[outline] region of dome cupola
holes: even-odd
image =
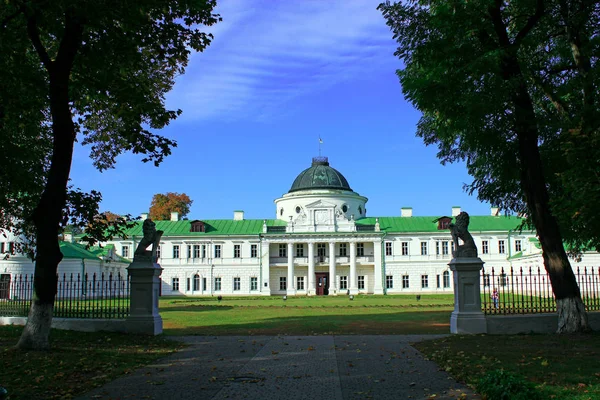
[[[289,193],[305,190],[318,189],[334,189],[352,191],[345,177],[337,170],[329,166],[328,157],[313,157],[311,167],[303,171],[297,176],[292,185]]]

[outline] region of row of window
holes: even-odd
[[[439,288],[443,286],[443,288],[450,288],[450,275],[448,271],[444,271],[440,278],[440,275],[436,275],[436,287]],[[394,275],[386,275],[386,289],[394,289]],[[423,274],[421,277],[421,289],[429,288],[429,275]],[[410,279],[409,275],[402,275],[402,288],[405,289],[410,288]]]
[[[187,258],[207,258],[207,245],[203,244],[201,245],[187,245]],[[173,245],[172,250],[172,258],[180,258],[182,253],[181,252],[181,245]],[[221,245],[213,245],[213,258],[221,258],[222,250]],[[241,244],[234,244],[233,257],[236,258],[241,258]],[[250,248],[250,257],[254,258],[258,257],[258,245],[252,244]],[[128,258],[130,257],[130,246],[126,245],[122,245],[122,256]],[[161,246],[158,246],[156,252],[157,258],[161,258]]]
[[[296,290],[305,290],[305,281],[304,277],[298,276],[300,277],[296,277]],[[340,289],[348,290],[348,276],[340,276]],[[279,282],[279,288],[281,292],[287,290],[287,277],[280,277]],[[357,282],[359,290],[365,290],[365,276],[358,276],[358,282]]]
[[[186,291],[200,291],[200,282],[202,282],[202,286],[202,291],[207,291],[207,278],[202,276],[202,281],[201,280],[200,276],[196,274],[191,278],[186,278]],[[250,291],[258,291],[258,277],[250,277]],[[222,285],[222,277],[214,277],[214,291],[221,291]],[[233,277],[233,290],[237,291],[241,290],[241,277]],[[172,291],[180,291],[180,282],[178,277],[172,277]]]
[[[436,249],[436,255],[450,255],[450,247],[452,252],[454,251],[454,243],[450,241],[436,241],[435,245]],[[393,249],[392,242],[385,242],[385,256],[393,256]],[[405,256],[409,254],[409,242],[401,242],[401,255]],[[420,251],[421,255],[428,255],[428,242],[422,241],[420,244]],[[483,239],[481,249],[483,254],[489,254],[489,241]],[[498,240],[498,254],[505,254],[505,240]],[[519,252],[522,251],[522,244],[521,240],[514,240],[515,252]]]

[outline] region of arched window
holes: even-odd
[[[200,276],[197,274],[195,274],[193,278],[193,291],[199,291],[200,289]]]
[[[443,274],[443,287],[445,288],[449,288],[450,286],[450,278],[449,271],[444,271]]]

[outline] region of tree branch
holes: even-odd
[[[537,0],[536,5],[536,10],[534,14],[528,20],[524,27],[520,30],[515,39],[514,44],[519,45],[520,43],[535,26],[540,20],[544,13],[544,0]]]
[[[548,85],[539,77],[535,75],[532,75],[532,79],[535,85],[539,87],[546,96],[554,106],[554,107],[562,117],[566,117],[568,120],[568,115],[566,112],[566,107],[564,103],[560,99],[556,97],[549,85]]]
[[[35,16],[31,16],[27,18],[27,29],[28,35],[34,47],[47,71],[51,72],[53,66],[53,62],[50,58],[44,46],[41,41],[39,34],[39,30],[37,24]]]

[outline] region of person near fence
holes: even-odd
[[[494,287],[491,297],[494,307],[494,308],[498,309],[499,305],[499,294],[497,289],[495,288]]]

